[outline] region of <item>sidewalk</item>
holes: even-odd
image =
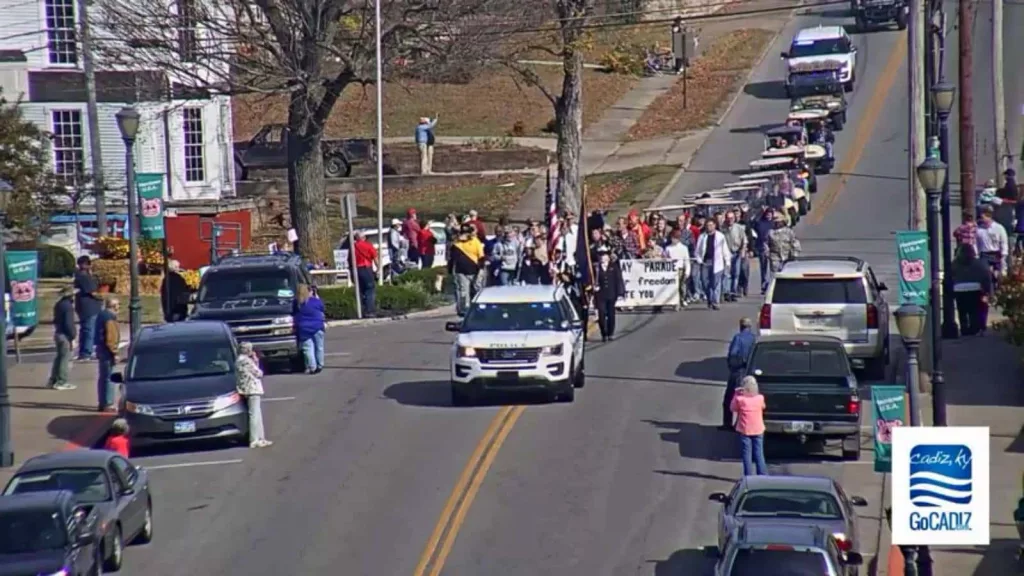
[[[1018,538],[1012,515],[1021,494],[1024,463],[1024,373],[1022,350],[1009,344],[997,333],[990,331],[987,335],[943,341],[943,363],[947,394],[947,418],[950,426],[989,426],[991,434],[991,543],[990,547],[932,548],[933,572],[936,576],[997,576],[1017,574],[1016,555]],[[922,394],[922,418],[926,426],[932,423],[931,394]],[[903,575],[902,569],[887,571],[882,563],[878,573],[890,576]]]

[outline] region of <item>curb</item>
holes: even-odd
[[[455,305],[453,304],[438,308],[383,318],[376,318],[337,320],[326,322],[327,327],[353,327],[382,324],[406,320],[424,319],[450,316],[455,314]]]

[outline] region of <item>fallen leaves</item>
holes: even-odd
[[[688,72],[685,85],[681,79],[667,92],[656,99],[631,129],[627,139],[638,140],[675,135],[707,127],[716,122],[730,96],[764,51],[775,34],[771,31],[757,28],[736,30],[715,40],[706,53],[695,61]]]
[[[667,184],[678,169],[678,166],[654,165],[636,168],[624,171],[588,175],[585,179],[586,195],[586,206],[588,210],[596,209],[607,210],[614,207],[625,208],[632,206],[636,200],[642,203],[645,198],[649,204]]]

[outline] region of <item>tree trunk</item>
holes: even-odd
[[[324,128],[313,121],[313,110],[317,109],[318,100],[300,92],[294,93],[289,107],[287,144],[289,197],[291,224],[299,236],[294,250],[312,262],[330,262],[332,257],[332,240],[329,233],[321,142]]]
[[[558,178],[558,197],[560,208],[578,213],[582,196],[582,180],[580,167],[582,151],[582,90],[583,52],[568,44],[563,54],[563,85],[556,107],[556,123],[558,138],[557,150]]]

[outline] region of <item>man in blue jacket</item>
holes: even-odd
[[[73,300],[74,288],[66,286],[59,291],[59,299],[54,306],[53,312],[54,341],[56,354],[52,366],[48,383],[49,387],[55,390],[74,390],[76,386],[68,382],[68,369],[76,335],[76,321]]]
[[[753,232],[756,236],[754,246],[758,258],[761,283],[761,295],[766,294],[771,278],[771,271],[768,242],[770,233],[774,228],[774,210],[767,207],[763,211],[761,218],[753,223]]]
[[[744,317],[740,321],[740,330],[732,339],[729,346],[727,357],[727,363],[729,371],[729,376],[722,404],[722,430],[733,431],[732,421],[731,404],[733,396],[747,366],[747,360],[753,348],[756,338],[752,330],[752,319]]]
[[[415,133],[416,142],[420,155],[420,160],[421,174],[432,174],[432,164],[435,141],[434,128],[437,123],[438,119],[435,115],[435,119],[431,119],[427,117],[420,118],[419,123],[416,128]]]

